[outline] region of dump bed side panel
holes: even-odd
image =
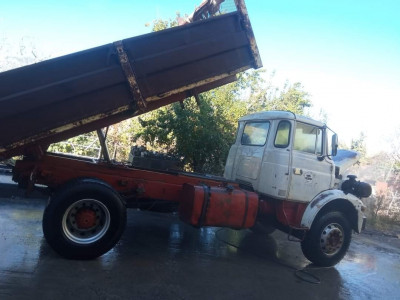
[[[254,41],[249,34],[249,28],[243,20],[243,10],[234,12],[177,27],[132,38],[5,72],[0,73],[0,128],[3,129],[0,136],[0,159],[23,154],[26,148],[32,145],[46,145],[102,127],[107,126],[128,118],[176,101],[182,100],[195,93],[202,92],[234,80],[234,74],[253,67],[260,67],[258,53],[254,52]]]

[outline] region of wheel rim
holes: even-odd
[[[344,231],[342,227],[338,224],[337,223],[333,223],[328,225],[327,225],[321,233],[320,242],[320,246],[323,253],[328,256],[332,256],[338,253],[342,247],[344,242]]]
[[[64,213],[62,221],[62,228],[66,237],[73,242],[80,244],[88,244],[93,243],[101,239],[105,234],[110,226],[110,213],[106,206],[98,200],[92,199],[82,199],[72,204]]]

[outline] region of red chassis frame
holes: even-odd
[[[160,200],[174,202],[179,205],[181,191],[185,183],[196,185],[219,186],[230,186],[236,189],[241,189],[237,183],[228,181],[223,178],[184,172],[174,172],[139,169],[116,163],[106,162],[50,153],[44,153],[35,157],[17,161],[13,171],[13,180],[29,190],[36,184],[46,185],[53,190],[72,180],[80,178],[96,178],[107,183],[128,201],[151,200]],[[301,227],[301,219],[308,203],[298,203],[272,199],[260,195],[258,216],[262,218],[274,218],[283,225],[297,229]]]

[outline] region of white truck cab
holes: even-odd
[[[356,176],[350,176],[348,180],[342,181],[340,169],[344,162],[349,166],[356,162],[358,158],[354,152],[344,150],[349,155],[343,159],[335,160],[338,144],[337,135],[323,123],[286,111],[266,111],[248,115],[240,118],[236,139],[230,150],[227,160],[224,175],[226,179],[238,182],[242,188],[258,192],[261,201],[266,203],[263,207],[273,212],[270,217],[278,219],[276,224],[284,224],[290,232],[304,230],[302,249],[306,257],[312,261],[325,266],[334,265],[344,256],[350,243],[352,229],[359,233],[365,224],[365,217],[362,211],[366,208],[361,201],[361,197],[368,197],[371,193],[371,188],[368,184],[354,180]],[[299,220],[290,222],[287,215],[292,212],[293,220]]]
[[[239,126],[235,144],[231,148],[227,160],[224,177],[230,180],[235,180],[245,185],[251,186],[256,192],[280,199],[308,202],[321,192],[333,188],[335,181],[335,166],[331,156],[334,151],[331,141],[334,134],[325,124],[290,112],[282,111],[268,111],[248,115],[239,119]]]

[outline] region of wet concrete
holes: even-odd
[[[41,216],[47,200],[36,197],[28,199],[10,185],[0,183],[0,299],[216,299],[400,299],[400,248],[395,245],[375,240],[367,235],[355,235],[348,254],[343,261],[334,268],[312,268],[302,254],[298,243],[288,241],[285,234],[277,232],[268,237],[256,235],[247,230],[239,231],[215,228],[196,229],[179,221],[177,215],[167,215],[129,210],[127,228],[121,240],[113,250],[98,259],[90,261],[74,261],[61,258],[45,242],[41,227]],[[316,278],[294,271],[306,267]],[[320,280],[320,284],[312,284],[300,279],[296,274],[308,280]]]

